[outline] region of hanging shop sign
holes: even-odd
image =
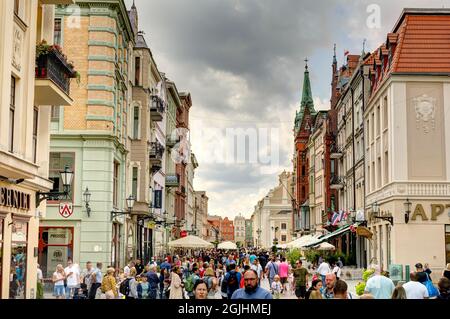
[[[9,189],[5,187],[0,187],[0,206],[14,208],[27,211],[30,210],[30,194],[28,194],[21,192],[17,190]]]
[[[358,236],[364,237],[370,239],[372,239],[373,233],[366,227],[362,226],[358,226],[356,229],[356,232]]]

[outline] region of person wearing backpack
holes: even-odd
[[[121,294],[125,296],[125,299],[138,299],[137,288],[137,284],[138,284],[135,277],[136,277],[137,271],[135,267],[134,267],[130,269],[130,273],[127,277],[120,285],[120,286],[119,290]]]
[[[227,290],[227,298],[230,299],[234,292],[238,289],[239,289],[241,278],[241,274],[234,269],[236,269],[236,265],[235,263],[231,263],[230,265],[229,263],[229,271],[225,276],[224,281],[226,282]]]
[[[184,287],[190,299],[194,299],[194,286],[197,281],[200,280],[199,271],[200,270],[196,267],[194,267],[193,270],[192,274],[185,280],[185,284]]]
[[[266,270],[267,276],[269,280],[269,287],[271,287],[275,276],[279,274],[279,269],[277,264],[276,263],[276,257],[274,256],[267,264],[265,268]]]

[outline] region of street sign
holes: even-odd
[[[73,213],[73,208],[72,203],[60,203],[59,208],[59,213],[62,217],[66,218],[70,217]]]

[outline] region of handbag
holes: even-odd
[[[428,291],[429,296],[430,298],[439,296],[439,291],[437,289],[433,284],[431,279],[430,278],[428,274],[427,275],[427,279],[428,279],[424,284],[426,287]]]

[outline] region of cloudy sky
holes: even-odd
[[[450,1],[434,0],[339,1],[269,0],[135,0],[139,15],[139,29],[145,32],[146,40],[152,51],[160,70],[175,82],[179,91],[190,91],[193,101],[190,118],[192,148],[199,162],[194,183],[195,190],[205,190],[209,198],[209,213],[234,218],[238,213],[250,218],[257,201],[278,184],[278,174],[285,170],[292,170],[293,140],[292,132],[295,113],[300,104],[305,58],[309,59],[309,68],[316,110],[329,108],[333,43],[337,45],[338,65],[343,63],[345,49],[354,54],[359,54],[366,38],[366,51],[374,50],[383,42],[397,20],[404,7],[450,7]],[[253,136],[244,143],[231,137],[245,135]],[[126,0],[127,8],[131,6],[133,0]]]

